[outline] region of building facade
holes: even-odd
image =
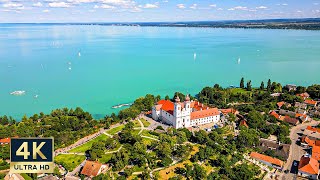
[[[176,98],[174,103],[168,100],[160,100],[152,109],[152,118],[155,120],[160,120],[168,124],[172,125],[175,129],[181,128],[185,128],[211,123],[218,123],[220,120],[220,114],[217,108],[210,108],[202,104],[197,101],[190,101],[190,97],[187,94],[185,102],[180,102],[179,96]]]

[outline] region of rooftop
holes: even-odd
[[[253,152],[249,155],[253,158],[258,159],[263,161],[268,162],[274,165],[276,165],[280,167],[282,167],[284,163],[282,162],[284,161],[279,160],[279,159],[264,155],[256,152]]]
[[[93,177],[98,175],[99,172],[102,165],[101,163],[92,161],[87,161],[81,172],[81,174],[85,175],[89,177],[93,176]]]
[[[302,156],[300,160],[298,168],[300,172],[301,171],[309,174],[318,174],[319,168],[319,164],[317,160],[311,157],[308,157]]]

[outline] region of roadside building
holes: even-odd
[[[282,158],[287,159],[289,155],[290,148],[290,144],[286,144],[278,143],[277,142],[272,140],[266,139],[261,138],[259,141],[259,149],[260,149],[264,152],[268,150],[269,149],[274,151],[276,156],[279,157],[284,157]]]
[[[286,103],[283,101],[280,102],[278,102],[277,105],[279,109]]]
[[[287,116],[285,116],[284,121],[292,125],[297,126],[295,125],[299,124],[299,120],[298,119]]]
[[[10,144],[10,139],[12,138],[3,138],[5,139],[0,139],[0,145],[5,145]]]
[[[108,166],[100,163],[99,162],[91,161],[87,161],[81,172],[81,174],[85,175],[86,176],[91,178],[96,176],[105,171],[106,171]]]
[[[281,115],[290,116],[291,117],[295,117],[296,112],[291,111],[282,109],[279,111],[280,116]]]
[[[279,160],[279,159],[264,155],[256,152],[252,152],[250,155],[250,157],[255,159],[271,167],[282,170],[283,165],[284,165],[283,161]]]
[[[306,104],[311,107],[316,107],[317,103],[318,102],[311,99],[307,99],[303,102]]]
[[[302,156],[299,163],[298,170],[298,175],[299,175],[306,178],[313,179],[317,179],[317,178],[319,174],[319,164],[317,160],[312,157],[304,156]]]
[[[283,93],[273,93],[269,95],[272,97],[278,97]]]
[[[318,128],[316,128],[309,126],[303,131],[303,135],[304,135],[311,139],[319,139],[320,141],[320,129]]]

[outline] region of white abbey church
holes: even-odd
[[[217,108],[210,108],[202,104],[197,101],[190,101],[190,98],[187,94],[185,102],[180,102],[178,95],[176,98],[174,103],[169,100],[160,100],[152,109],[152,118],[155,120],[160,120],[168,124],[172,124],[175,129],[184,128],[211,123],[217,123],[220,119],[220,114]]]

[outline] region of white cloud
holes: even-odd
[[[42,7],[43,6],[41,2],[36,2],[38,3],[34,3],[33,6],[36,7]]]
[[[116,9],[114,8],[116,7],[112,6],[106,4],[104,4],[100,6],[100,8],[105,9]]]
[[[222,11],[223,9],[224,8],[219,8],[216,10]]]
[[[177,4],[177,7],[180,9],[185,9],[186,8],[184,4]]]
[[[256,9],[267,9],[269,7],[263,6],[258,6],[260,7],[256,7]]]
[[[282,6],[287,6],[289,4],[285,3],[282,3],[284,4],[277,4],[275,5]]]
[[[130,12],[137,13],[143,11],[141,9],[137,7],[133,7],[130,11]]]
[[[23,4],[8,2],[10,3],[7,3],[3,4],[3,7],[6,8],[13,10],[20,10],[24,9],[24,5]]]
[[[192,4],[194,5],[190,6],[191,9],[197,9],[197,4]]]
[[[297,13],[302,13],[302,11],[301,10],[297,10]]]
[[[217,5],[215,4],[212,4],[208,6],[212,7],[217,7]]]
[[[235,7],[227,9],[231,11],[238,10],[248,10],[248,8],[243,6],[237,6]]]
[[[100,7],[97,5],[94,6],[95,10],[96,9]]]
[[[165,0],[161,2],[167,3],[170,1],[167,0]]]
[[[319,5],[319,3],[313,3],[313,5]]]
[[[158,8],[158,5],[156,4],[145,4],[143,7],[143,8],[150,9],[154,8]]]
[[[41,12],[47,13],[51,11],[47,9],[46,9]]]
[[[72,6],[68,3],[64,2],[51,2],[53,3],[49,3],[49,7],[56,8],[67,8]]]

